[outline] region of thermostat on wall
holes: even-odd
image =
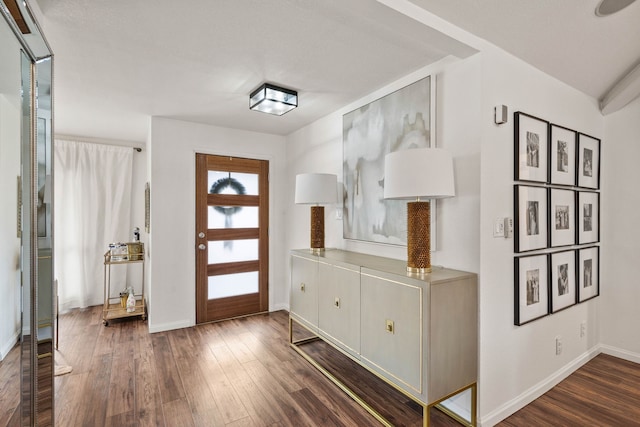
[[[494,120],[495,124],[503,124],[507,122],[508,118],[508,109],[506,105],[499,105],[495,107],[494,108]]]

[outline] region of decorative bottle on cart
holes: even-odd
[[[132,314],[135,310],[136,302],[133,290],[132,288],[127,299],[127,312]]]

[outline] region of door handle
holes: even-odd
[[[201,244],[198,245],[198,249],[200,250],[204,250],[206,249],[206,245],[201,243]]]
[[[200,238],[204,238],[205,237],[205,233],[201,231],[202,232],[198,233],[198,237]]]

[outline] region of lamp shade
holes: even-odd
[[[295,200],[295,204],[328,204],[337,202],[337,176],[333,174],[317,173],[309,173],[305,174],[298,174],[296,177]]]
[[[451,154],[447,150],[436,148],[423,148],[419,149],[410,149],[389,153],[385,158],[384,199],[413,199],[417,198],[434,199],[453,197],[455,195],[453,163]]]

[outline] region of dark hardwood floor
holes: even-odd
[[[600,426],[623,427],[640,426],[640,365],[608,355],[600,354],[579,369],[544,395],[503,421],[497,425],[503,427],[538,426],[542,427],[575,426]]]
[[[147,323],[139,320],[113,321],[105,328],[101,322],[101,306],[60,316],[60,348],[56,355],[56,364],[71,365],[74,372],[55,378],[56,426],[376,426],[378,422],[301,357],[288,344],[288,316],[285,311],[154,334],[147,333]],[[499,426],[640,426],[640,365],[604,355],[599,355],[542,397],[502,422]],[[366,374],[357,373],[351,379],[353,388],[360,388],[359,392],[396,425],[422,425],[418,409],[404,397]],[[15,366],[19,354],[14,349],[0,365],[0,425],[11,425],[18,399],[19,384]],[[305,349],[340,376],[350,370],[356,371],[350,359],[317,341]],[[432,427],[460,426],[438,411],[432,411],[431,422]]]
[[[20,401],[20,348],[17,344],[6,356],[0,363],[0,426],[15,426],[19,425],[19,417],[18,408]]]
[[[294,351],[288,344],[288,313],[280,312],[237,319],[148,335],[146,323],[139,320],[111,321],[107,328],[101,324],[101,306],[61,316],[59,348],[56,363],[73,366],[73,373],[56,378],[56,425],[61,426],[278,426],[379,426],[375,419]],[[405,397],[368,374],[368,387],[387,398],[378,409],[399,425],[421,425],[421,413]],[[331,348],[322,348],[322,342],[309,344],[309,349],[325,355],[333,350],[335,358],[341,357],[347,369],[352,368],[350,360]],[[434,427],[460,425],[441,413],[433,411],[431,419]]]

